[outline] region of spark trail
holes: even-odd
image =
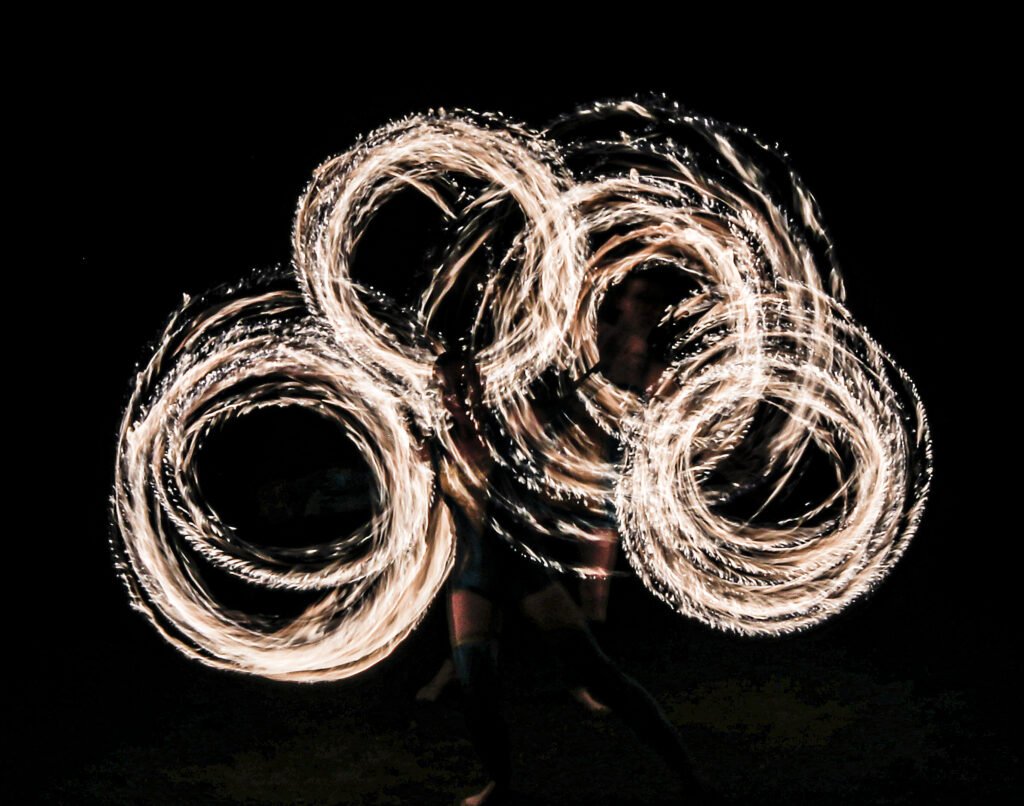
[[[844,309],[841,278],[814,200],[779,152],[743,130],[690,114],[657,99],[596,104],[559,119],[541,133],[494,115],[440,111],[387,125],[318,169],[299,203],[293,235],[298,290],[238,292],[216,302],[192,300],[177,313],[136,384],[121,426],[113,501],[115,554],[134,603],[177,648],[207,664],[272,677],[310,681],[349,677],[382,659],[416,626],[450,571],[453,553],[451,523],[437,498],[425,440],[453,452],[432,370],[441,344],[460,341],[475,355],[485,386],[480,427],[504,481],[490,490],[497,532],[532,560],[575,575],[606,575],[565,550],[586,541],[620,539],[635,573],[672,608],[716,628],[750,634],[787,632],[828,618],[876,584],[903,552],[921,517],[931,474],[930,434],[914,384]],[[209,429],[268,405],[311,409],[342,429],[369,465],[378,495],[371,521],[325,545],[290,550],[256,545],[220,518],[201,494],[195,458]],[[418,192],[441,210],[451,237],[416,305],[401,310],[351,278],[359,240],[382,207],[400,191]],[[203,580],[200,563],[210,563],[256,585],[324,592],[300,617],[276,623],[224,607]],[[650,336],[638,336],[626,313],[610,324],[606,306],[639,279],[659,277]],[[810,474],[815,500],[781,506]],[[450,322],[452,304],[473,313],[455,332]],[[614,509],[619,534],[606,527]]]

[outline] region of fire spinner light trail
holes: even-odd
[[[134,604],[182,652],[212,666],[283,679],[314,681],[348,677],[383,659],[418,624],[452,568],[454,546],[450,518],[437,499],[423,439],[447,445],[446,417],[432,373],[444,303],[460,283],[477,288],[472,324],[458,337],[473,351],[485,382],[487,448],[513,481],[491,490],[499,533],[523,554],[560,571],[595,577],[609,572],[565,559],[552,545],[614,538],[589,523],[614,505],[625,555],[647,587],[676,610],[721,630],[775,635],[812,625],[837,612],[877,583],[906,548],[920,521],[931,475],[931,445],[925,414],[912,382],[842,307],[842,283],[813,198],[777,151],[743,130],[694,116],[663,100],[599,103],[559,119],[541,133],[492,115],[441,111],[389,124],[319,168],[299,203],[293,235],[298,290],[251,289],[187,302],[173,319],[134,388],[120,430],[113,499],[115,557]],[[325,545],[290,550],[253,544],[202,499],[196,456],[209,429],[267,406],[303,407],[337,424],[362,453],[378,491],[371,521]],[[382,206],[400,191],[418,192],[441,209],[452,237],[417,305],[403,311],[351,279],[351,265],[359,239]],[[612,382],[601,363],[599,309],[614,287],[653,268],[675,275],[690,291],[663,302],[658,328],[669,335],[663,369],[644,393]],[[299,617],[275,623],[222,606],[201,575],[206,561],[255,585],[323,592]],[[828,462],[828,491],[795,512],[774,516],[772,505],[792,490],[811,453]],[[561,407],[561,426],[552,427],[551,399]],[[740,512],[734,502],[753,495],[759,503]],[[511,210],[519,228],[502,241]],[[611,438],[624,446],[619,455],[602,448]]]

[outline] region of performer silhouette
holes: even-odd
[[[620,672],[595,643],[583,613],[563,587],[540,566],[519,555],[489,528],[489,492],[497,471],[477,425],[483,413],[482,384],[471,356],[450,350],[438,358],[435,372],[450,419],[450,449],[434,455],[443,500],[456,526],[456,563],[449,580],[449,622],[453,659],[464,694],[465,714],[470,737],[490,780],[482,790],[460,802],[465,806],[508,803],[512,779],[507,728],[501,715],[498,670],[498,631],[502,608],[517,606],[563,663],[573,688],[585,688],[627,723],[666,762],[693,796],[701,791],[679,737],[653,698],[637,682]]]

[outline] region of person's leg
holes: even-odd
[[[655,750],[688,788],[699,792],[701,788],[694,775],[690,762],[678,734],[652,696],[637,682],[621,672],[599,648],[586,626],[583,614],[562,586],[556,583],[523,599],[520,604],[525,614],[540,630],[576,685],[586,687],[601,703],[605,703],[629,725],[642,741]]]
[[[614,569],[617,551],[617,534],[614,529],[606,528],[595,532],[595,540],[587,541],[580,545],[581,564],[590,569],[604,571],[604,576],[583,578],[579,580],[579,591],[580,605],[590,631],[603,643],[607,636],[605,631],[611,584],[611,574]],[[604,714],[610,711],[608,706],[596,700],[589,690],[584,686],[576,686],[570,689],[572,696],[591,713]]]
[[[453,660],[462,686],[467,725],[473,745],[490,779],[484,790],[463,801],[464,806],[500,803],[507,796],[510,780],[510,761],[508,731],[500,710],[500,690],[497,663],[498,615],[492,602],[476,592],[458,588],[448,597]]]
[[[603,625],[606,621],[611,582],[611,572],[614,568],[616,556],[616,533],[610,529],[604,529],[596,535],[599,539],[583,543],[580,549],[582,564],[589,568],[604,571],[606,576],[581,579],[579,585],[581,608],[589,625],[599,624]]]

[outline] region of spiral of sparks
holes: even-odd
[[[923,407],[911,380],[849,315],[826,231],[812,197],[779,153],[743,130],[693,116],[663,100],[599,103],[558,120],[540,134],[493,115],[438,112],[390,124],[318,168],[298,207],[293,236],[298,291],[258,289],[187,302],[169,324],[147,367],[138,376],[120,430],[113,502],[115,556],[134,603],[178,649],[208,665],[283,679],[320,681],[353,675],[385,657],[417,624],[451,570],[454,538],[421,440],[434,440],[455,458],[432,371],[441,309],[467,277],[477,290],[471,327],[459,337],[472,346],[485,386],[480,429],[502,473],[491,491],[496,531],[528,557],[562,571],[588,576],[608,574],[558,550],[585,541],[620,539],[630,564],[649,589],[675,609],[716,628],[750,634],[787,632],[828,618],[877,583],[904,551],[921,518],[931,473],[930,437]],[[378,495],[368,524],[325,545],[296,549],[256,545],[223,520],[202,497],[195,460],[205,435],[223,422],[269,406],[303,407],[338,425],[367,461]],[[381,207],[402,190],[416,191],[436,205],[450,224],[451,242],[414,309],[401,311],[352,279],[351,264],[360,238]],[[686,292],[663,300],[657,328],[668,336],[661,365],[645,387],[617,382],[601,339],[601,305],[618,285],[652,267],[677,279]],[[202,578],[201,562],[257,585],[324,593],[299,616],[280,623],[224,607]],[[804,505],[777,512],[813,458],[826,489]],[[511,208],[522,224],[504,248],[492,249]],[[619,535],[601,527],[599,515],[614,506]]]

